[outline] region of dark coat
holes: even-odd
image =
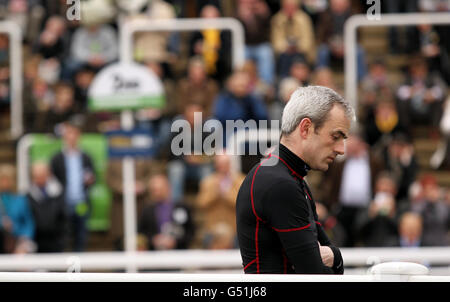
[[[62,150],[52,157],[50,164],[51,169],[52,173],[60,183],[63,189],[63,197],[65,192],[67,183],[66,176],[66,167],[65,163],[64,154]],[[93,163],[91,157],[83,151],[79,151],[81,152],[82,160],[83,171],[91,173],[95,176],[95,171]],[[88,190],[91,185],[85,184],[84,189],[88,204],[91,205],[88,197]]]
[[[64,202],[64,198],[60,187],[53,191],[48,185],[45,189],[45,195],[42,190],[36,186],[32,186],[27,194],[27,198],[32,211],[36,229],[35,238],[38,248],[38,252],[62,252],[65,225],[66,221]]]
[[[176,245],[175,249],[187,249],[192,241],[194,234],[194,224],[192,218],[190,209],[182,204],[174,204],[171,215],[171,226],[170,234],[176,238]],[[148,204],[143,210],[138,223],[138,232],[143,235],[145,235],[148,240],[148,249],[153,251],[152,237],[159,233],[157,221],[158,221],[155,204]]]

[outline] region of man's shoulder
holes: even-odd
[[[262,163],[254,170],[252,177],[254,177],[255,181],[261,182],[262,185],[267,189],[273,189],[274,185],[293,186],[298,186],[295,180],[284,167],[278,163],[271,165],[266,165]]]
[[[63,152],[61,151],[56,152],[53,156],[51,156],[50,160],[51,162],[55,162],[60,160],[63,159]]]

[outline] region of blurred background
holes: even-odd
[[[0,26],[0,252],[4,254],[29,254],[75,252],[109,252],[125,250],[123,156],[134,158],[136,229],[137,235],[133,249],[141,251],[194,250],[237,250],[234,204],[242,180],[260,156],[242,156],[238,158],[240,169],[233,169],[236,158],[223,155],[187,155],[175,156],[171,151],[173,121],[182,119],[193,125],[194,112],[202,112],[203,122],[214,118],[224,124],[226,120],[280,120],[282,111],[292,92],[297,86],[320,85],[332,88],[344,95],[344,25],[351,16],[366,13],[370,7],[365,1],[347,0],[215,0],[84,0],[79,1],[19,0],[1,0],[0,8]],[[358,123],[348,138],[346,155],[334,163],[327,172],[310,171],[308,179],[316,201],[319,219],[335,245],[345,248],[381,248],[442,247],[450,244],[450,56],[450,25],[421,24],[414,26],[359,27],[357,34],[357,103]],[[159,84],[157,103],[150,97],[137,107],[126,108],[126,96],[122,101],[132,127],[123,129],[124,115],[116,108],[101,105],[91,89],[102,72],[117,65],[121,56],[121,31],[125,23],[192,18],[207,22],[212,18],[232,18],[241,24],[244,34],[244,62],[237,67],[233,62],[233,38],[230,30],[211,28],[183,31],[137,31],[132,35],[131,58]],[[450,1],[438,0],[381,1],[381,14],[450,13]],[[121,80],[120,75],[133,79],[133,75],[125,72],[113,76],[114,89],[132,89],[134,84]],[[19,118],[12,110],[17,102],[22,103]],[[20,92],[14,90],[14,76],[21,82]],[[10,34],[18,29],[22,32],[18,40]]]

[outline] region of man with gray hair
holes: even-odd
[[[291,96],[283,111],[280,144],[276,149],[252,169],[246,177],[239,191],[236,207],[238,239],[245,273],[290,273],[313,274],[343,274],[343,261],[339,249],[332,244],[318,221],[315,205],[312,195],[304,179],[310,169],[326,171],[337,155],[344,155],[345,148],[344,141],[347,137],[355,115],[351,106],[339,95],[331,89],[319,86],[299,87]]]

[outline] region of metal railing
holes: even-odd
[[[365,14],[355,15],[349,18],[345,24],[344,33],[344,42],[345,48],[344,65],[345,87],[345,98],[352,104],[356,112],[358,109],[358,100],[357,89],[358,85],[357,74],[357,31],[359,27],[374,26],[412,26],[421,24],[440,25],[450,24],[450,13],[422,13],[388,14],[383,14],[379,20],[370,20]]]
[[[9,35],[9,46],[10,68],[10,93],[11,127],[10,132],[12,138],[18,138],[23,132],[23,85],[22,66],[23,62],[22,51],[22,31],[19,25],[11,21],[0,21],[0,33],[4,33]]]
[[[87,272],[114,271],[123,270],[127,271],[144,270],[160,271],[165,270],[178,270],[182,272],[198,272],[208,270],[225,270],[242,271],[242,260],[239,250],[181,250],[159,251],[125,252],[93,252],[71,253],[28,254],[20,255],[0,255],[0,271],[66,271],[71,270]],[[341,251],[344,262],[345,268],[358,267],[366,268],[377,264],[394,261],[409,262],[430,266],[450,266],[450,247],[423,247],[421,248],[342,248]]]

